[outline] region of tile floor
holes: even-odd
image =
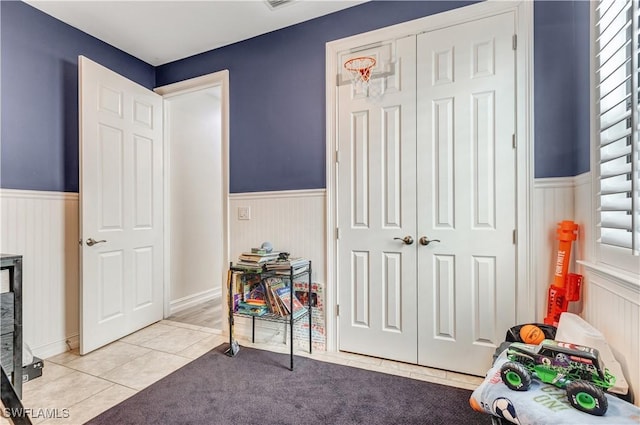
[[[23,405],[36,413],[32,419],[33,424],[81,424],[129,397],[227,340],[219,330],[171,320],[163,320],[84,356],[79,356],[77,349],[46,359],[42,377],[23,384]],[[477,377],[347,353],[315,352],[311,355],[303,350],[294,350],[295,354],[320,360],[469,389],[474,389],[483,380]],[[239,339],[240,345],[288,353],[290,349],[283,344],[252,343],[248,340]],[[0,417],[0,425],[9,424],[7,419]]]

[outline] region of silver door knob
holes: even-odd
[[[92,246],[96,244],[101,243],[108,242],[105,240],[101,240],[97,241],[92,238],[88,238],[86,242],[86,243],[88,246]]]
[[[401,238],[397,237],[393,239],[395,240],[399,240],[403,241],[404,244],[409,245],[413,244],[414,241],[412,237],[410,236],[406,236],[403,238]]]
[[[430,244],[432,242],[441,242],[441,241],[437,239],[429,240],[428,237],[424,236],[422,236],[419,240],[420,244],[424,246],[426,246]]]

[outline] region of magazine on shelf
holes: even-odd
[[[268,262],[266,266],[268,270],[282,270],[299,269],[303,267],[308,267],[309,264],[309,260],[301,257],[293,257],[286,260],[279,260]]]

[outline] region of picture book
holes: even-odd
[[[257,305],[249,303],[243,301],[239,302],[237,312],[243,314],[255,316],[261,316],[267,313],[268,309],[266,305]]]
[[[271,296],[271,305],[273,313],[282,316],[286,316],[288,313],[284,308],[281,303],[280,299],[277,295],[276,290],[285,286],[285,284],[281,278],[275,277],[270,278],[266,278],[264,281],[267,290]]]
[[[278,288],[276,292],[287,312],[286,314],[293,313],[294,317],[294,318],[298,317],[303,314],[307,310],[304,306],[295,295],[291,293],[291,287],[285,285],[285,287]],[[293,312],[291,310],[291,307],[293,307]]]

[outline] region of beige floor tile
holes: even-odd
[[[175,354],[193,359],[195,359],[210,351],[214,348],[227,341],[227,338],[221,335],[213,335],[199,341],[194,344]]]
[[[184,357],[157,351],[150,351],[150,352],[110,371],[102,377],[117,384],[126,386],[133,389],[140,390],[157,381],[163,377],[183,366],[192,360]]]
[[[81,356],[65,364],[66,367],[74,369],[96,376],[100,376],[113,369],[149,352],[148,348],[117,341],[83,356]]]
[[[218,335],[223,334],[221,330],[197,325],[169,320],[162,320],[160,323],[165,325],[184,328],[195,330],[211,334],[215,334]]]
[[[91,396],[100,392],[113,385],[111,382],[76,371],[66,374],[56,379],[50,379],[46,381],[39,378],[31,382],[32,386],[25,386],[23,393],[23,404],[25,408],[38,409],[68,409],[73,405]]]
[[[56,380],[63,376],[74,372],[74,369],[69,368],[55,363],[53,363],[48,360],[44,360],[44,365],[42,371],[42,376],[35,379],[29,381],[23,384],[23,391],[29,391],[33,388],[35,388],[53,380]]]
[[[428,367],[387,360],[382,360],[381,366],[384,368],[395,369],[406,372],[411,373],[422,374],[442,378],[446,378],[447,372],[443,370],[431,368]]]
[[[79,357],[80,358],[79,349],[75,349],[60,354],[55,356],[49,357],[46,360],[50,362],[58,364],[63,365]]]
[[[67,417],[52,418],[44,421],[42,425],[73,425],[82,424],[121,402],[138,392],[130,388],[114,384],[112,386],[74,405],[69,409]]]
[[[140,346],[169,353],[176,353],[183,350],[192,345],[202,340],[211,336],[210,334],[195,330],[163,325],[170,329],[150,339],[138,343]]]
[[[452,381],[466,383],[478,386],[483,382],[484,378],[448,371],[446,373],[446,378]]]
[[[159,337],[175,328],[159,322],[158,322],[120,339],[120,341],[132,344],[139,345],[143,343],[153,339]]]

